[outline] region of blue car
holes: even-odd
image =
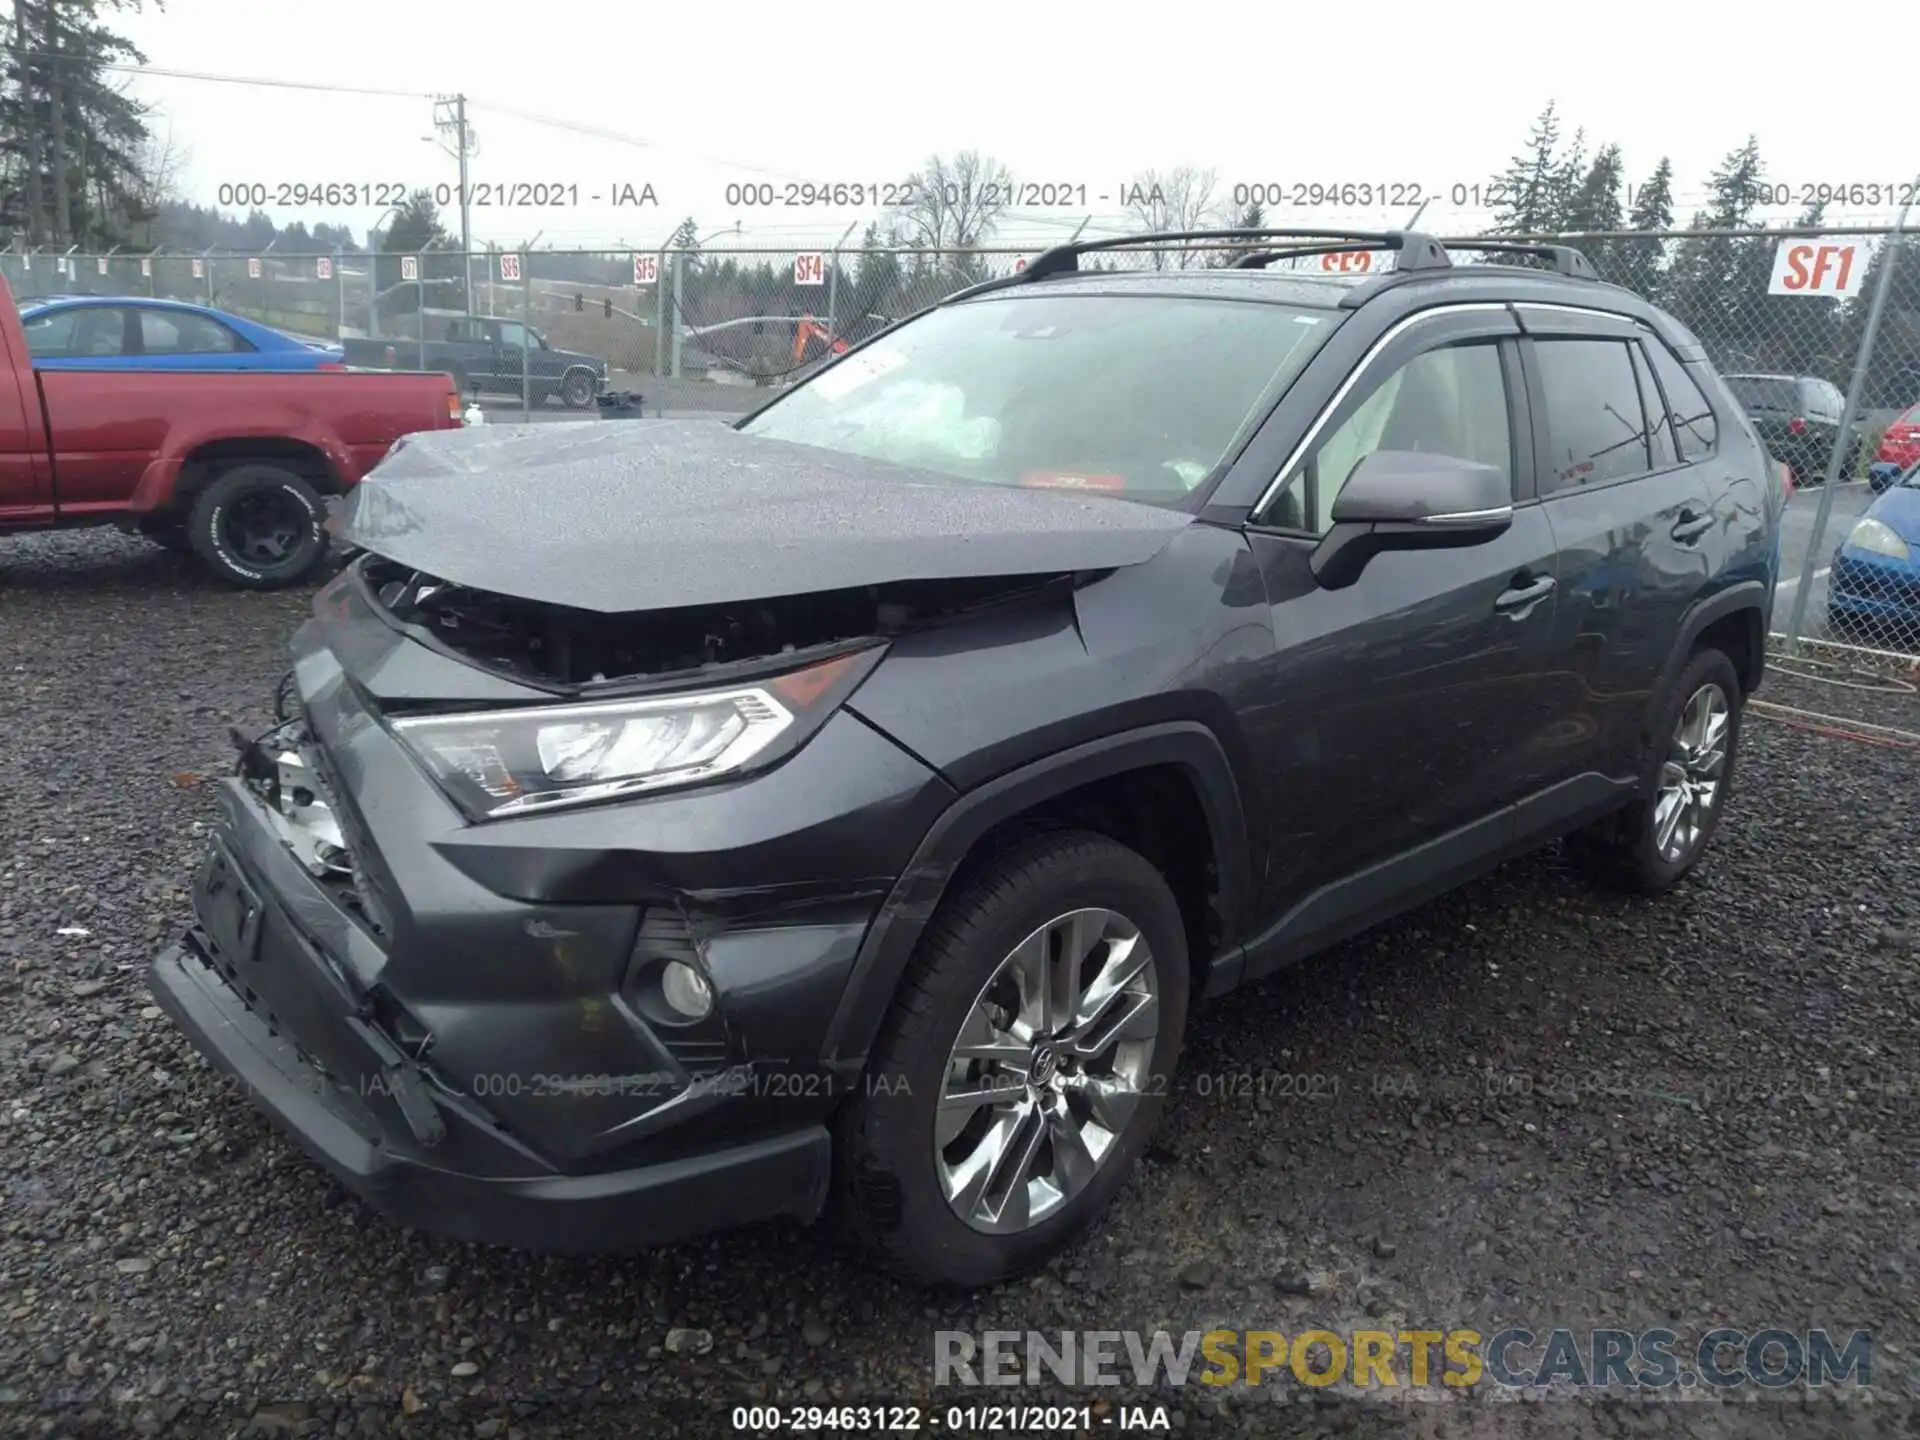
[[[1878,497],[1837,548],[1830,571],[1828,611],[1830,628],[1835,634],[1855,634],[1884,643],[1898,640],[1900,649],[1911,648],[1920,636],[1920,461],[1878,489]]]
[[[340,345],[300,339],[237,315],[185,302],[135,297],[64,296],[25,301],[18,308],[34,367],[41,370],[294,371],[345,369]]]

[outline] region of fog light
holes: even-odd
[[[694,968],[675,960],[664,967],[661,978],[661,990],[664,999],[673,1009],[692,1020],[704,1019],[713,1009],[713,995],[708,982]]]

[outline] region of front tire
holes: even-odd
[[[1731,785],[1745,699],[1736,668],[1725,653],[1711,648],[1695,652],[1678,676],[1653,727],[1654,740],[1637,801],[1606,821],[1568,837],[1568,852],[1598,878],[1650,895],[1671,889],[1697,864],[1717,829]]]
[[[861,1243],[898,1273],[921,1284],[972,1288],[1006,1280],[1042,1265],[1092,1225],[1130,1175],[1158,1120],[1180,1050],[1188,1008],[1189,966],[1182,915],[1162,875],[1139,854],[1095,833],[1055,830],[1020,839],[972,870],[943,901],[904,976],[855,1102],[842,1117],[840,1152],[840,1204]]]
[[[245,590],[271,590],[298,583],[318,570],[328,552],[324,505],[314,488],[297,473],[272,463],[242,463],[219,474],[196,497],[186,527],[194,552],[222,579]]]
[[[567,374],[561,386],[561,398],[569,409],[585,409],[593,404],[595,393],[595,377],[587,371],[572,371]]]

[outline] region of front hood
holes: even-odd
[[[710,420],[636,420],[564,425],[495,425],[412,435],[350,492],[338,526],[343,540],[445,581],[535,601],[609,613],[727,603],[925,579],[1014,576],[1112,568],[1145,562],[1192,522],[1190,515],[1125,500],[977,484],[816,448],[751,436]]]

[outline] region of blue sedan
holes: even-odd
[[[20,303],[20,318],[35,369],[210,371],[300,371],[345,369],[342,346],[294,337],[241,316],[190,303],[133,297],[76,296],[43,298]]]
[[[1912,649],[1920,642],[1920,462],[1916,462],[1885,487],[1836,550],[1829,578],[1829,627],[1837,634],[1852,634],[1887,648]]]

